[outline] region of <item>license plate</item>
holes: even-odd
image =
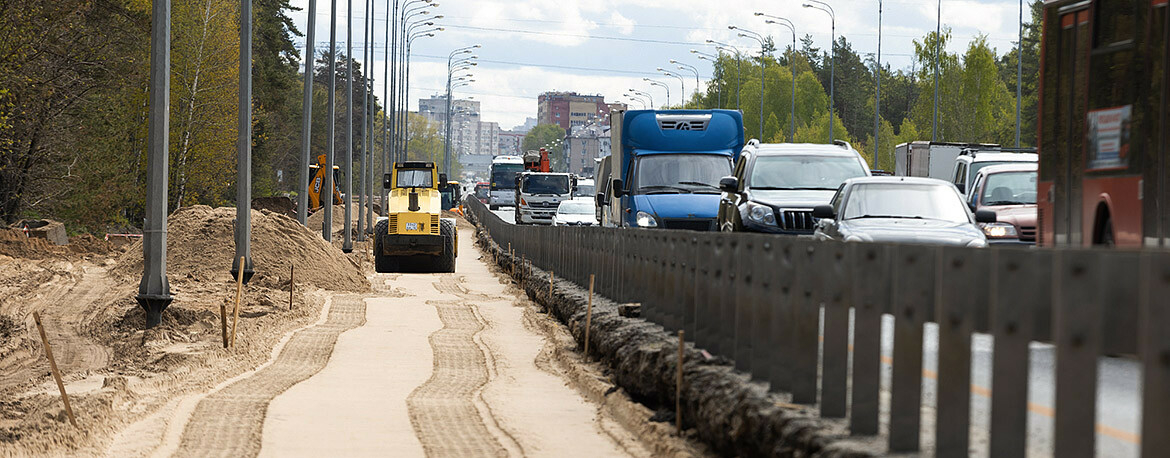
[[[406,224],[405,222],[405,230],[408,231],[417,231],[418,229],[418,223],[407,222]]]

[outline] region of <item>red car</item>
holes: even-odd
[[[989,243],[1008,243],[1035,244],[1037,235],[1037,163],[1018,163],[983,167],[978,172],[969,195],[968,203],[972,210],[993,210],[997,216],[997,223],[981,224]]]

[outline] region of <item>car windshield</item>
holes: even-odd
[[[568,176],[564,175],[530,175],[523,179],[523,187],[520,191],[529,194],[565,194],[569,192],[570,185]]]
[[[574,197],[590,197],[594,196],[595,192],[595,185],[578,185],[577,190],[573,194]]]
[[[641,157],[638,161],[635,183],[638,193],[644,194],[667,193],[719,193],[718,182],[721,177],[729,175],[732,169],[729,156],[706,154],[654,154]]]
[[[428,188],[433,186],[432,181],[433,175],[431,169],[399,169],[397,172],[397,186],[401,188]]]
[[[983,188],[982,201],[984,205],[994,206],[1001,205],[1023,205],[1036,204],[1037,191],[1037,171],[1025,171],[1023,172],[1005,172],[989,174],[986,178],[986,184]]]
[[[983,161],[979,162],[975,162],[971,163],[970,170],[967,175],[973,179],[978,173],[982,169],[989,166],[999,165],[1006,164],[1020,164],[1025,162],[1023,161]]]
[[[847,179],[866,175],[865,169],[857,159],[852,157],[808,156],[786,156],[760,156],[755,161],[750,178],[749,186],[753,189],[804,189],[835,190]]]
[[[855,185],[849,194],[842,219],[879,218],[924,219],[947,221],[957,223],[967,223],[971,222],[965,206],[959,195],[950,186],[933,184],[887,183],[866,183]]]
[[[491,179],[491,189],[515,189],[515,184],[516,174],[523,171],[523,164],[495,164],[492,166]]]
[[[557,213],[564,215],[594,215],[594,208],[592,202],[580,201],[569,201],[567,202],[563,202],[559,205]]]

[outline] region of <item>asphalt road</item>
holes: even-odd
[[[1139,362],[1121,358],[1101,358],[1098,366],[1097,417],[1097,457],[1137,457],[1140,451],[1141,371]],[[1055,350],[1053,346],[1041,343],[1032,343],[1030,350],[1030,361],[1028,391],[1029,456],[1052,456],[1055,388]],[[993,348],[993,337],[983,334],[975,334],[972,341],[971,447],[972,456],[987,456],[990,415],[991,372]],[[936,395],[938,352],[937,326],[929,323],[924,332],[923,408],[932,412],[937,404]],[[884,413],[888,409],[893,341],[893,318],[888,315],[883,318],[882,344],[883,368],[882,392]],[[934,418],[923,418],[923,449],[933,449]],[[505,207],[493,212],[509,223],[514,223],[514,208]]]

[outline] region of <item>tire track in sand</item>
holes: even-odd
[[[412,424],[427,456],[508,456],[510,449],[523,454],[515,440],[495,422],[490,411],[479,398],[482,389],[491,379],[487,351],[477,337],[486,326],[472,305],[462,300],[426,301],[435,308],[444,326],[429,337],[433,352],[433,372],[428,380],[413,391],[406,400]],[[466,293],[451,276],[443,276],[434,285],[441,293],[460,296]],[[509,443],[504,445],[497,436],[501,436]],[[492,421],[490,427],[485,420]]]
[[[361,296],[338,296],[334,298],[325,322],[297,332],[293,335],[273,362],[251,376],[231,384],[201,400],[197,405],[182,434],[176,456],[221,456],[225,457],[256,456],[260,449],[263,424],[269,401],[292,386],[307,379],[325,367],[331,355],[338,336],[343,332],[358,326],[365,321],[365,302]]]

